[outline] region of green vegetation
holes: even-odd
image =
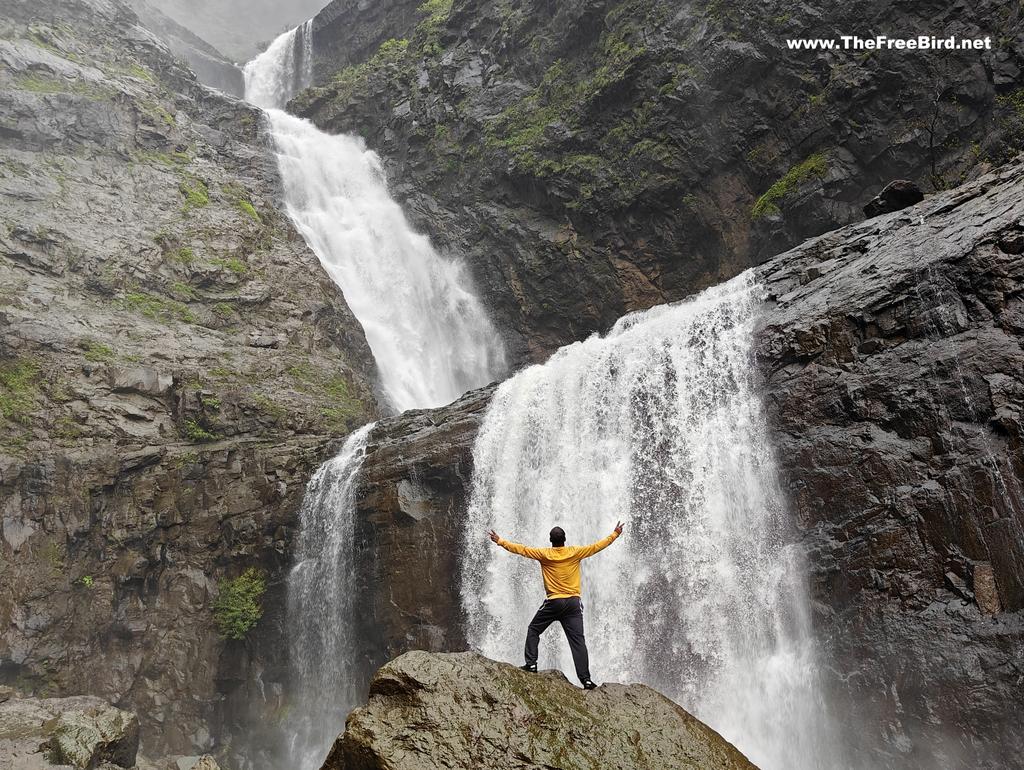
[[[758,219],[780,213],[778,203],[797,190],[801,184],[814,178],[822,178],[826,174],[828,166],[827,157],[824,153],[815,153],[789,170],[782,178],[777,181],[762,195],[756,201],[751,211],[752,219]]]
[[[91,340],[84,340],[81,344],[86,360],[99,363],[112,361],[114,357],[114,350],[108,345]]]
[[[140,150],[134,152],[135,162],[151,165],[157,164],[169,167],[177,167],[188,165],[192,160],[192,156],[190,152],[186,151],[174,151],[169,153],[157,151],[144,151]],[[205,192],[205,185],[201,182],[197,183],[202,186]],[[184,188],[182,191],[185,194]]]
[[[287,368],[286,373],[296,381],[296,389],[322,398],[330,402],[320,410],[326,424],[331,428],[347,430],[349,421],[363,413],[363,404],[351,393],[351,385],[344,377],[321,372],[306,364],[298,364]]]
[[[217,440],[218,436],[205,428],[195,419],[189,419],[185,421],[183,429],[185,436],[191,441],[195,443],[203,443]]]
[[[74,584],[78,585],[85,588],[92,588],[94,584],[94,578],[90,575],[84,575],[74,581]]]
[[[213,603],[213,616],[222,637],[233,640],[242,640],[263,616],[261,600],[266,588],[265,578],[262,572],[254,568],[248,568],[237,578],[219,581],[219,593]]]
[[[28,423],[29,415],[35,404],[39,391],[38,383],[40,368],[36,362],[27,358],[20,358],[0,364],[0,413],[5,419],[21,423]]]
[[[370,75],[374,72],[389,69],[395,71],[398,65],[405,60],[410,42],[406,39],[396,39],[392,38],[383,42],[371,58],[363,63],[343,68],[332,79],[330,86],[336,94],[335,98],[342,100],[347,100],[359,89],[364,88]]]
[[[122,303],[124,308],[136,311],[149,318],[156,320],[164,321],[176,319],[188,323],[195,323],[197,319],[194,313],[183,303],[175,300],[144,292],[135,291],[127,293]]]
[[[181,247],[174,253],[174,259],[182,264],[187,266],[193,264],[195,260],[194,250],[190,247]]]
[[[203,407],[217,412],[220,408],[222,403],[219,397],[213,396],[208,396],[200,394],[199,396],[199,400]]]
[[[185,199],[182,209],[185,212],[195,209],[204,207],[209,204],[209,192],[205,183],[199,179],[193,179],[191,180],[184,180],[179,184],[179,189]]]
[[[49,77],[37,74],[20,74],[14,80],[15,86],[20,90],[43,94],[76,94],[95,99],[104,98],[110,94],[107,90],[96,84],[82,79],[70,80]]]
[[[242,261],[236,258],[218,258],[210,261],[210,264],[227,269],[236,274],[241,275],[245,274],[248,270],[248,266]]]
[[[234,313],[234,308],[229,304],[225,302],[219,302],[213,305],[212,310],[216,315],[222,318],[230,318]]]
[[[82,437],[84,432],[79,424],[75,422],[72,418],[65,416],[56,421],[56,422],[51,434],[59,440],[70,442]]]
[[[262,225],[262,219],[250,201],[241,199],[235,201],[236,208],[237,208],[244,214],[258,224]]]

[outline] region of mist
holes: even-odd
[[[309,18],[327,4],[330,0],[290,0],[286,3],[274,0],[176,0],[151,0],[150,4],[215,47],[227,57],[243,64],[262,50],[277,35]]]

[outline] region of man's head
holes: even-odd
[[[555,526],[550,532],[549,536],[552,546],[557,547],[564,546],[566,537],[563,528]]]

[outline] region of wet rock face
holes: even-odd
[[[373,417],[373,362],[361,330],[335,286],[281,211],[278,173],[259,111],[202,87],[123,4],[101,0],[1,2],[6,23],[0,45],[0,124],[0,447],[0,682],[36,694],[94,694],[137,711],[146,750],[198,755],[241,733],[272,741],[271,729],[251,730],[248,720],[271,724],[283,701],[283,578],[303,486],[335,440]],[[210,607],[221,582],[251,567],[266,574],[263,618],[245,641],[227,642],[220,637]]]
[[[413,22],[401,23],[418,1],[386,3],[395,25],[374,54],[338,61],[335,51],[365,51],[375,28],[357,15],[317,36],[319,85],[294,100],[293,107],[326,129],[361,134],[386,162],[393,190],[436,244],[466,259],[518,358],[540,360],[558,346],[608,328],[624,312],[684,297],[813,236],[862,218],[862,206],[892,178],[907,178],[929,193],[975,177],[1021,148],[1024,120],[1016,90],[1022,60],[1021,15],[1001,2],[902,5],[876,0],[775,5],[758,1],[573,0],[569,2],[462,0],[429,3]],[[855,29],[934,31],[968,37],[992,36],[997,26],[1006,37],[989,52],[813,52],[788,50],[788,37],[836,38]],[[327,9],[353,9],[357,4],[338,0]]]
[[[572,770],[615,767],[624,770],[661,767],[691,770],[757,770],[724,738],[663,696],[642,685],[606,684],[589,693],[571,685],[559,671],[532,674],[469,652],[450,654],[410,652],[383,666],[371,680],[369,704],[353,712],[323,766],[323,770],[426,770],[439,767],[472,769],[481,768],[557,767]]]
[[[1022,749],[1017,715],[1024,704],[1018,684],[1024,647],[1024,461],[1021,418],[1024,405],[1024,325],[1020,324],[1024,261],[1012,246],[1024,231],[1024,168],[1017,164],[981,181],[914,207],[824,236],[774,260],[763,275],[775,303],[759,336],[759,351],[784,481],[807,543],[819,625],[837,675],[836,698],[887,753],[871,757],[876,765],[906,767],[1005,767]]]
[[[916,184],[908,180],[897,180],[890,183],[876,196],[869,201],[864,207],[864,215],[869,218],[903,209],[922,201],[925,195]]]
[[[920,769],[1012,766],[1023,749],[1016,716],[1024,710],[1020,680],[1024,655],[1024,455],[1021,444],[1024,403],[1024,256],[1024,165],[1017,164],[951,192],[928,198],[911,211],[892,213],[824,235],[767,263],[760,271],[769,296],[754,347],[785,489],[807,551],[816,624],[836,713],[864,766]],[[358,511],[368,538],[359,572],[400,577],[402,589],[389,592],[380,578],[366,583],[362,598],[390,620],[384,637],[374,637],[377,659],[413,647],[441,650],[459,649],[458,633],[432,639],[422,633],[421,617],[459,619],[458,561],[445,549],[464,530],[472,442],[482,406],[475,396],[440,410],[379,422],[372,439],[387,450],[367,455]],[[403,482],[418,490],[414,505],[400,502]],[[428,532],[431,545],[418,552],[409,545]],[[387,502],[369,501],[377,489]]]

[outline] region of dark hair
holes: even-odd
[[[560,527],[555,526],[550,532],[549,537],[553,546],[564,546],[566,537],[564,530]]]

